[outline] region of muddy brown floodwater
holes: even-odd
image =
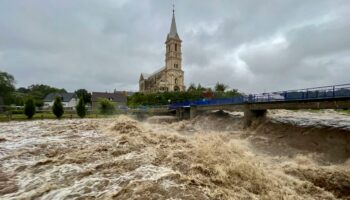
[[[278,111],[269,113],[267,119],[255,122],[251,128],[244,130],[242,126],[242,114],[218,112],[198,117],[192,120],[169,123],[165,122],[154,123],[137,121],[127,116],[121,116],[111,119],[54,120],[0,123],[0,199],[182,199],[334,199],[350,199],[350,117],[330,111],[321,113]]]

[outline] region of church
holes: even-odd
[[[175,17],[175,13],[173,9],[173,13],[170,31],[165,42],[166,48],[165,62],[165,66],[151,74],[141,73],[139,81],[139,91],[145,93],[166,92],[181,91],[185,91],[184,78],[184,72],[182,69],[182,57],[181,44],[182,42],[177,32]]]

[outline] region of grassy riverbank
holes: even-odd
[[[0,122],[15,121],[22,121],[29,120],[26,118],[28,117],[23,114],[13,114],[10,116],[9,116],[5,114],[0,114]],[[52,119],[56,119],[56,116],[52,113],[37,113],[39,114],[35,114],[31,120],[35,120]],[[61,119],[73,119],[80,118],[76,113],[64,113]],[[85,116],[85,118],[104,118],[107,116],[96,113],[90,113]]]

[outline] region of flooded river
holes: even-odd
[[[248,129],[243,129],[242,113],[214,113],[198,117],[192,120],[169,123],[165,122],[154,123],[137,121],[127,116],[121,116],[111,119],[52,120],[0,123],[0,199],[215,199],[350,199],[350,116],[342,115],[332,111],[326,111],[321,113],[282,111],[269,112],[267,119],[257,121]]]

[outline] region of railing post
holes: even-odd
[[[333,99],[335,96],[335,86],[333,86]]]

